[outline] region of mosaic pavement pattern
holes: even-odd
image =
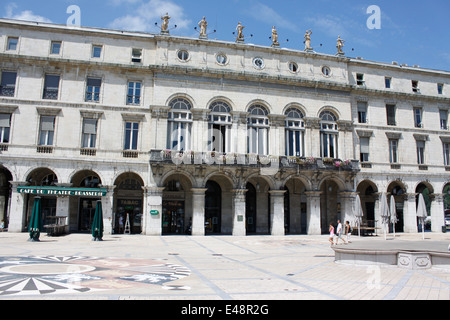
[[[184,266],[167,263],[156,259],[128,259],[73,256],[17,256],[15,257],[0,257],[0,296],[17,296],[63,294],[77,294],[112,289],[143,288],[156,285],[168,290],[188,290],[190,287],[168,284],[173,281],[190,276],[191,271]]]

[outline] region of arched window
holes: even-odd
[[[223,101],[214,101],[210,106],[211,111],[209,116],[208,131],[208,146],[207,150],[225,153],[231,151],[231,117],[230,113],[231,109],[227,103]]]
[[[293,156],[304,157],[304,130],[305,128],[303,119],[304,117],[303,113],[297,108],[290,108],[285,112],[286,118],[286,125],[285,129],[286,137],[286,156]]]
[[[319,117],[320,117],[321,139],[321,157],[338,158],[338,141],[337,118],[331,111],[326,110],[321,113]]]
[[[249,113],[247,124],[248,124],[248,129],[247,140],[248,138],[247,149],[248,153],[264,154],[262,155],[268,154],[268,132],[269,128],[268,113],[267,109],[263,106],[257,104],[250,107],[248,111]]]
[[[190,141],[192,122],[192,115],[191,111],[192,106],[188,100],[181,98],[176,98],[169,103],[170,108],[168,120],[167,147],[168,149],[180,151],[189,150],[191,146]]]

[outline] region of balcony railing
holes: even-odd
[[[250,154],[209,152],[180,151],[166,150],[150,150],[150,162],[161,163],[171,163],[177,165],[197,165],[201,164],[210,165],[240,166],[255,167],[265,167],[293,169],[300,168],[304,170],[316,170],[320,169],[327,170],[336,170],[359,171],[359,161],[355,160],[344,160],[329,158],[300,157],[290,156],[279,156]]]
[[[0,86],[0,96],[3,96],[14,97],[15,91],[15,86]]]

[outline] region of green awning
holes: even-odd
[[[40,195],[67,196],[97,197],[105,197],[107,193],[107,189],[95,188],[82,188],[60,187],[54,187],[32,186],[17,186],[17,193]]]

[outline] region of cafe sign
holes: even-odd
[[[31,186],[17,186],[17,193],[27,194],[40,195],[63,196],[71,196],[94,197],[99,197],[106,196],[107,192],[107,189],[89,188],[81,188],[59,187],[53,187]]]

